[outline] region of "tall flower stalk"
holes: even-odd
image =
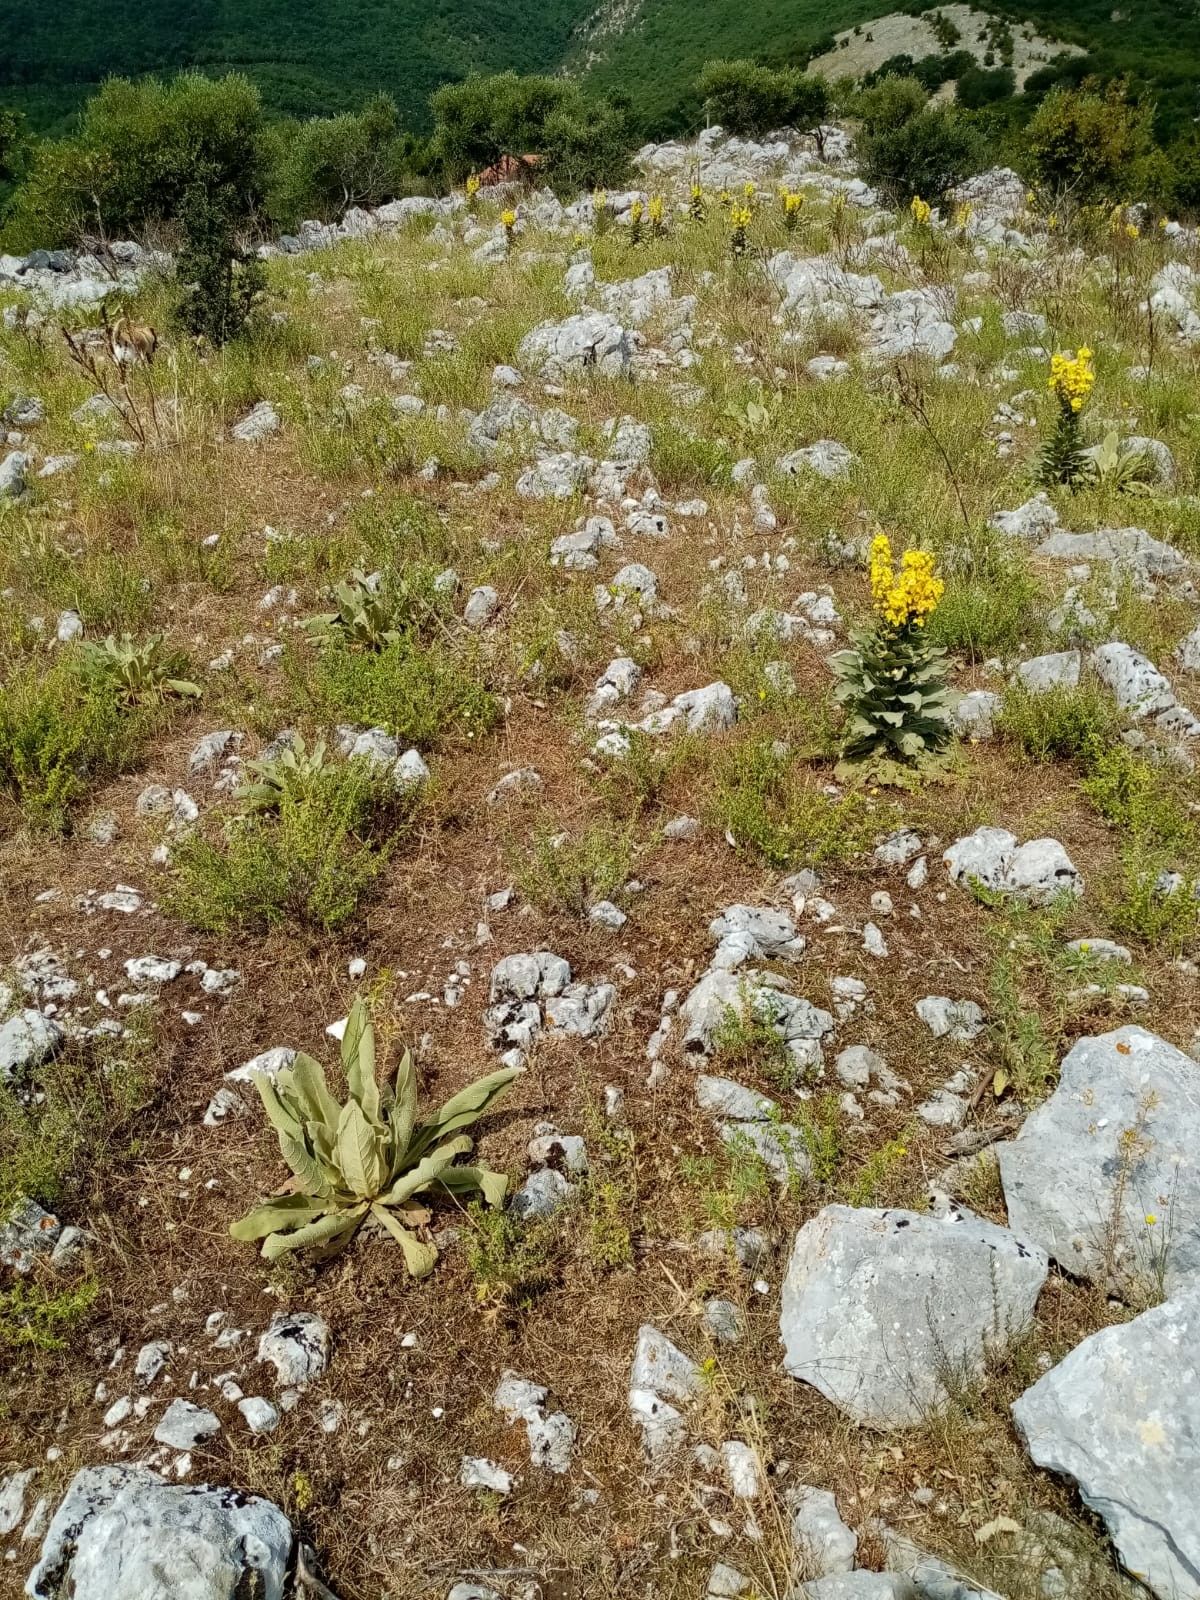
[[[1095,384],[1091,349],[1082,345],[1073,358],[1060,351],[1052,357],[1048,388],[1057,401],[1057,413],[1053,431],[1043,451],[1040,466],[1041,481],[1048,485],[1063,485],[1073,489],[1086,475],[1086,462],[1083,452],[1082,415]]]
[[[870,579],[874,623],[856,637],[853,647],[834,656],[831,662],[838,679],[834,697],[847,709],[840,773],[891,782],[910,782],[944,750],[951,740],[943,651],[931,643],[925,627],[944,594],[944,583],[935,574],[932,554],[914,547],[903,552],[897,568],[889,538],[881,533],[871,542]]]

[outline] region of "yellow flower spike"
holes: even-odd
[[[934,558],[931,553],[917,548],[911,548],[903,552],[897,575],[890,540],[881,532],[871,541],[869,573],[873,610],[888,626],[898,629],[908,626],[922,627],[938,605],[944,592],[944,583],[934,574]]]
[[[1052,357],[1048,388],[1056,396],[1063,407],[1077,413],[1082,410],[1094,387],[1096,379],[1092,361],[1093,352],[1088,346],[1080,346],[1073,359],[1061,351]]]
[[[914,221],[919,227],[926,227],[930,225],[932,216],[932,207],[919,196],[913,196],[910,205],[910,211]]]
[[[476,174],[471,174],[466,180],[465,191],[468,198],[474,198],[479,192],[481,185],[481,178]]]
[[[752,181],[746,181],[743,186],[743,195],[747,201],[752,200],[755,196],[757,192],[757,185]]]
[[[517,215],[515,211],[507,208],[501,215],[501,221],[506,230],[511,231],[515,225],[517,220]]]
[[[664,216],[665,204],[662,195],[656,195],[649,200],[648,213],[649,220],[653,226],[661,226]]]

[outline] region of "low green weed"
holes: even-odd
[[[167,899],[173,913],[205,932],[235,928],[269,928],[288,921],[333,931],[353,918],[359,904],[386,869],[391,854],[402,841],[414,801],[393,789],[389,777],[362,760],[323,765],[308,782],[283,787],[276,808],[230,819],[219,838],[198,832],[182,840],[175,853],[175,880]]]
[[[849,860],[865,847],[879,822],[871,817],[865,796],[855,789],[835,799],[825,794],[793,757],[776,752],[770,740],[763,739],[740,745],[718,772],[717,787],[710,808],[715,824],[731,835],[739,848],[756,854],[776,869]]]

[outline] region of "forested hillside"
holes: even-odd
[[[248,72],[274,111],[308,116],[350,109],[378,89],[393,95],[407,123],[419,131],[428,125],[428,95],[439,84],[476,70],[570,71],[604,89],[628,91],[648,133],[682,126],[695,109],[690,92],[700,66],[716,56],[755,56],[782,61],[800,58],[842,29],[865,23],[889,9],[886,0],[672,0],[608,0],[598,9],[587,0],[204,0],[147,0],[136,8],[115,0],[0,0],[0,102],[25,112],[35,129],[58,128],[105,75],[172,71],[184,66]],[[1101,66],[1154,83],[1175,128],[1200,111],[1195,69],[1200,59],[1200,9],[1194,0],[1142,0],[1125,15],[1106,0],[1016,0],[1004,10],[1084,46]]]
[[[466,76],[472,69],[534,71],[556,64],[567,52],[572,30],[591,10],[587,0],[149,0],[136,7],[117,0],[0,0],[0,101],[24,110],[36,127],[52,126],[107,75],[169,72],[188,65],[219,71],[235,68],[249,73],[272,108],[295,115],[315,115],[353,108],[373,91],[386,90],[415,127],[425,125],[429,93],[441,83]]]

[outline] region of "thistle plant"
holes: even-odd
[[[508,1179],[480,1165],[455,1166],[458,1157],[471,1153],[474,1141],[460,1131],[476,1122],[522,1072],[521,1067],[499,1071],[470,1084],[423,1123],[417,1120],[417,1079],[410,1053],[403,1053],[393,1084],[377,1082],[373,1024],[361,998],[352,1007],[340,1048],[349,1096],[343,1105],[331,1095],[322,1065],[302,1052],[274,1078],[257,1072],[253,1079],[292,1176],[287,1185],[230,1227],[232,1238],[245,1242],[262,1240],[262,1255],[270,1262],[294,1250],[318,1246],[324,1259],[344,1249],[367,1224],[390,1234],[400,1246],[410,1275],[421,1278],[431,1271],[439,1255],[428,1234],[432,1198],[479,1193],[488,1207],[501,1205]]]
[[[932,645],[924,628],[944,593],[944,584],[935,574],[932,554],[915,548],[904,551],[897,571],[889,538],[881,533],[871,542],[870,579],[874,624],[856,637],[853,647],[830,658],[838,680],[834,698],[847,709],[839,774],[908,784],[944,750],[951,738],[944,670],[944,651]]]
[[[803,195],[798,192],[785,187],[780,189],[780,201],[785,229],[789,234],[795,232],[798,225],[805,201]]]
[[[644,208],[643,203],[640,199],[635,199],[630,206],[629,215],[629,244],[634,248],[641,243],[642,237]]]
[[[81,669],[86,678],[110,689],[119,704],[131,706],[161,702],[169,698],[198,698],[202,690],[194,683],[181,675],[189,669],[185,653],[163,649],[162,635],[153,635],[138,645],[130,634],[123,634],[120,639],[111,634],[101,643],[85,643],[80,646]]]
[[[1082,345],[1073,358],[1060,351],[1053,356],[1048,386],[1057,403],[1057,414],[1053,431],[1043,451],[1040,466],[1040,480],[1047,485],[1061,484],[1073,490],[1086,476],[1087,464],[1083,453],[1082,430],[1082,414],[1095,383],[1095,374],[1092,365],[1092,350]]]
[[[730,252],[736,259],[743,256],[749,251],[749,230],[752,220],[752,209],[747,205],[740,206],[735,204],[730,209],[729,219],[730,229]]]

